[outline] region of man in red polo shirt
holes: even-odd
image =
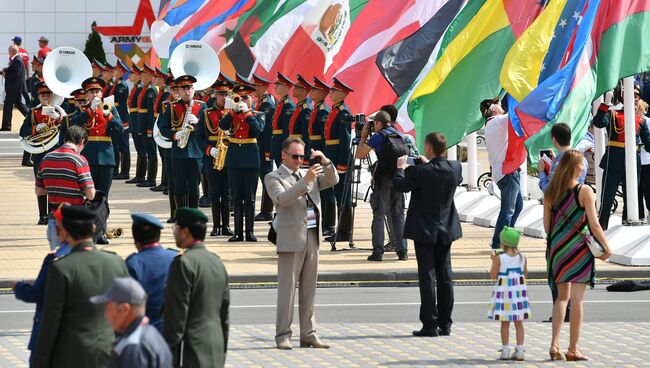
[[[87,130],[80,126],[70,126],[66,131],[65,142],[60,148],[45,155],[39,166],[36,178],[36,195],[48,195],[49,214],[47,236],[51,250],[55,249],[59,244],[58,238],[56,234],[56,222],[52,214],[60,204],[66,202],[73,205],[82,205],[86,199],[91,200],[95,198],[95,189],[87,159],[79,154],[88,140]]]

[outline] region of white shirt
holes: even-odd
[[[489,163],[492,169],[492,178],[494,183],[496,183],[504,177],[503,171],[503,163],[505,159],[508,147],[508,124],[510,124],[508,114],[501,115],[497,115],[488,119],[485,129],[485,135],[484,133],[488,154]]]

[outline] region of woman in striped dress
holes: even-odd
[[[610,252],[606,237],[598,221],[594,193],[589,186],[579,184],[577,180],[583,169],[583,156],[578,150],[569,150],[563,156],[545,194],[544,201],[544,224],[547,235],[547,269],[550,286],[554,282],[558,288],[558,297],[553,307],[552,326],[552,339],[549,354],[552,360],[559,360],[563,358],[559,351],[560,333],[565,316],[567,303],[571,301],[569,345],[566,360],[587,360],[577,347],[583,312],[583,297],[587,284],[593,284],[595,267],[594,258],[587,245],[586,240],[591,232],[604,247],[605,253],[600,259],[608,259]]]

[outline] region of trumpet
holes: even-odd
[[[122,236],[124,232],[122,228],[108,228],[105,233],[106,237],[109,239],[118,238]]]
[[[103,102],[101,106],[104,116],[107,116],[111,111],[114,105],[114,97],[113,95],[103,99]]]

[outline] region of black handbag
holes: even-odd
[[[274,226],[275,216],[278,214],[274,214],[273,219],[271,222],[269,229],[269,231],[267,237],[268,241],[275,245],[276,245],[277,239],[277,234],[275,229]]]

